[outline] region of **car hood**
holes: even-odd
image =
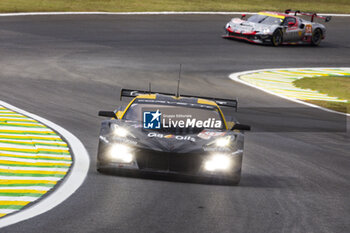
[[[264,24],[251,22],[246,21],[238,18],[234,18],[228,23],[226,27],[229,25],[233,31],[234,31],[237,33],[251,33],[255,31],[260,32],[264,30],[265,29],[272,29],[276,27],[277,25]]]
[[[126,143],[130,144],[134,147],[142,149],[148,149],[158,151],[182,153],[196,152],[200,152],[204,150],[209,150],[218,138],[230,136],[229,138],[234,146],[240,137],[241,133],[239,133],[227,130],[217,130],[205,129],[198,133],[176,134],[169,132],[164,132],[161,130],[145,130],[140,123],[127,121],[115,121],[111,123],[128,130],[129,134],[125,137],[121,138],[111,133],[107,135],[110,141]],[[231,147],[234,149],[235,146]]]

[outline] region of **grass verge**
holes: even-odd
[[[317,105],[337,111],[350,113],[350,76],[328,76],[324,77],[303,78],[295,81],[292,83],[297,87],[305,89],[310,89],[318,91],[327,95],[340,98],[349,101],[346,103],[329,101],[313,100],[307,100],[306,102],[312,103]]]
[[[345,13],[350,13],[350,0],[295,0],[292,2],[288,0],[252,0],[248,1],[244,0],[142,0],[144,1],[136,0],[0,0],[0,12],[43,12],[58,11],[62,12],[67,11],[92,11],[115,12],[130,12],[157,11],[252,11],[270,10],[277,11],[283,11],[292,8],[298,10],[310,12]]]

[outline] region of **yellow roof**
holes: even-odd
[[[208,100],[204,99],[198,99],[197,103],[198,102],[200,104],[204,104],[208,105],[217,106],[217,104],[213,101]]]
[[[139,95],[134,98],[137,99],[135,98],[149,99],[156,99],[156,94],[146,94],[142,95]]]
[[[264,15],[277,18],[284,19],[285,17],[285,16],[277,14],[278,13],[270,12],[261,12],[257,13],[260,15]]]

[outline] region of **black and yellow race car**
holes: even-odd
[[[150,92],[146,91],[121,89],[121,99],[128,96],[133,98],[127,106],[114,111],[100,111],[98,115],[112,118],[101,123],[97,160],[97,170],[101,172],[112,169],[116,171],[141,173],[146,172],[156,173],[179,174],[187,176],[205,178],[210,180],[227,182],[231,184],[238,184],[240,180],[243,154],[244,130],[250,130],[250,126],[240,124],[233,121],[227,121],[219,106],[237,109],[237,100],[183,95],[179,96],[168,93]]]

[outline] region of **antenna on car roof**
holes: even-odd
[[[149,94],[151,94],[151,82],[149,82]]]
[[[179,72],[179,76],[177,90],[176,96],[178,99],[180,95],[179,92],[180,82],[181,76],[182,64],[180,64]]]

